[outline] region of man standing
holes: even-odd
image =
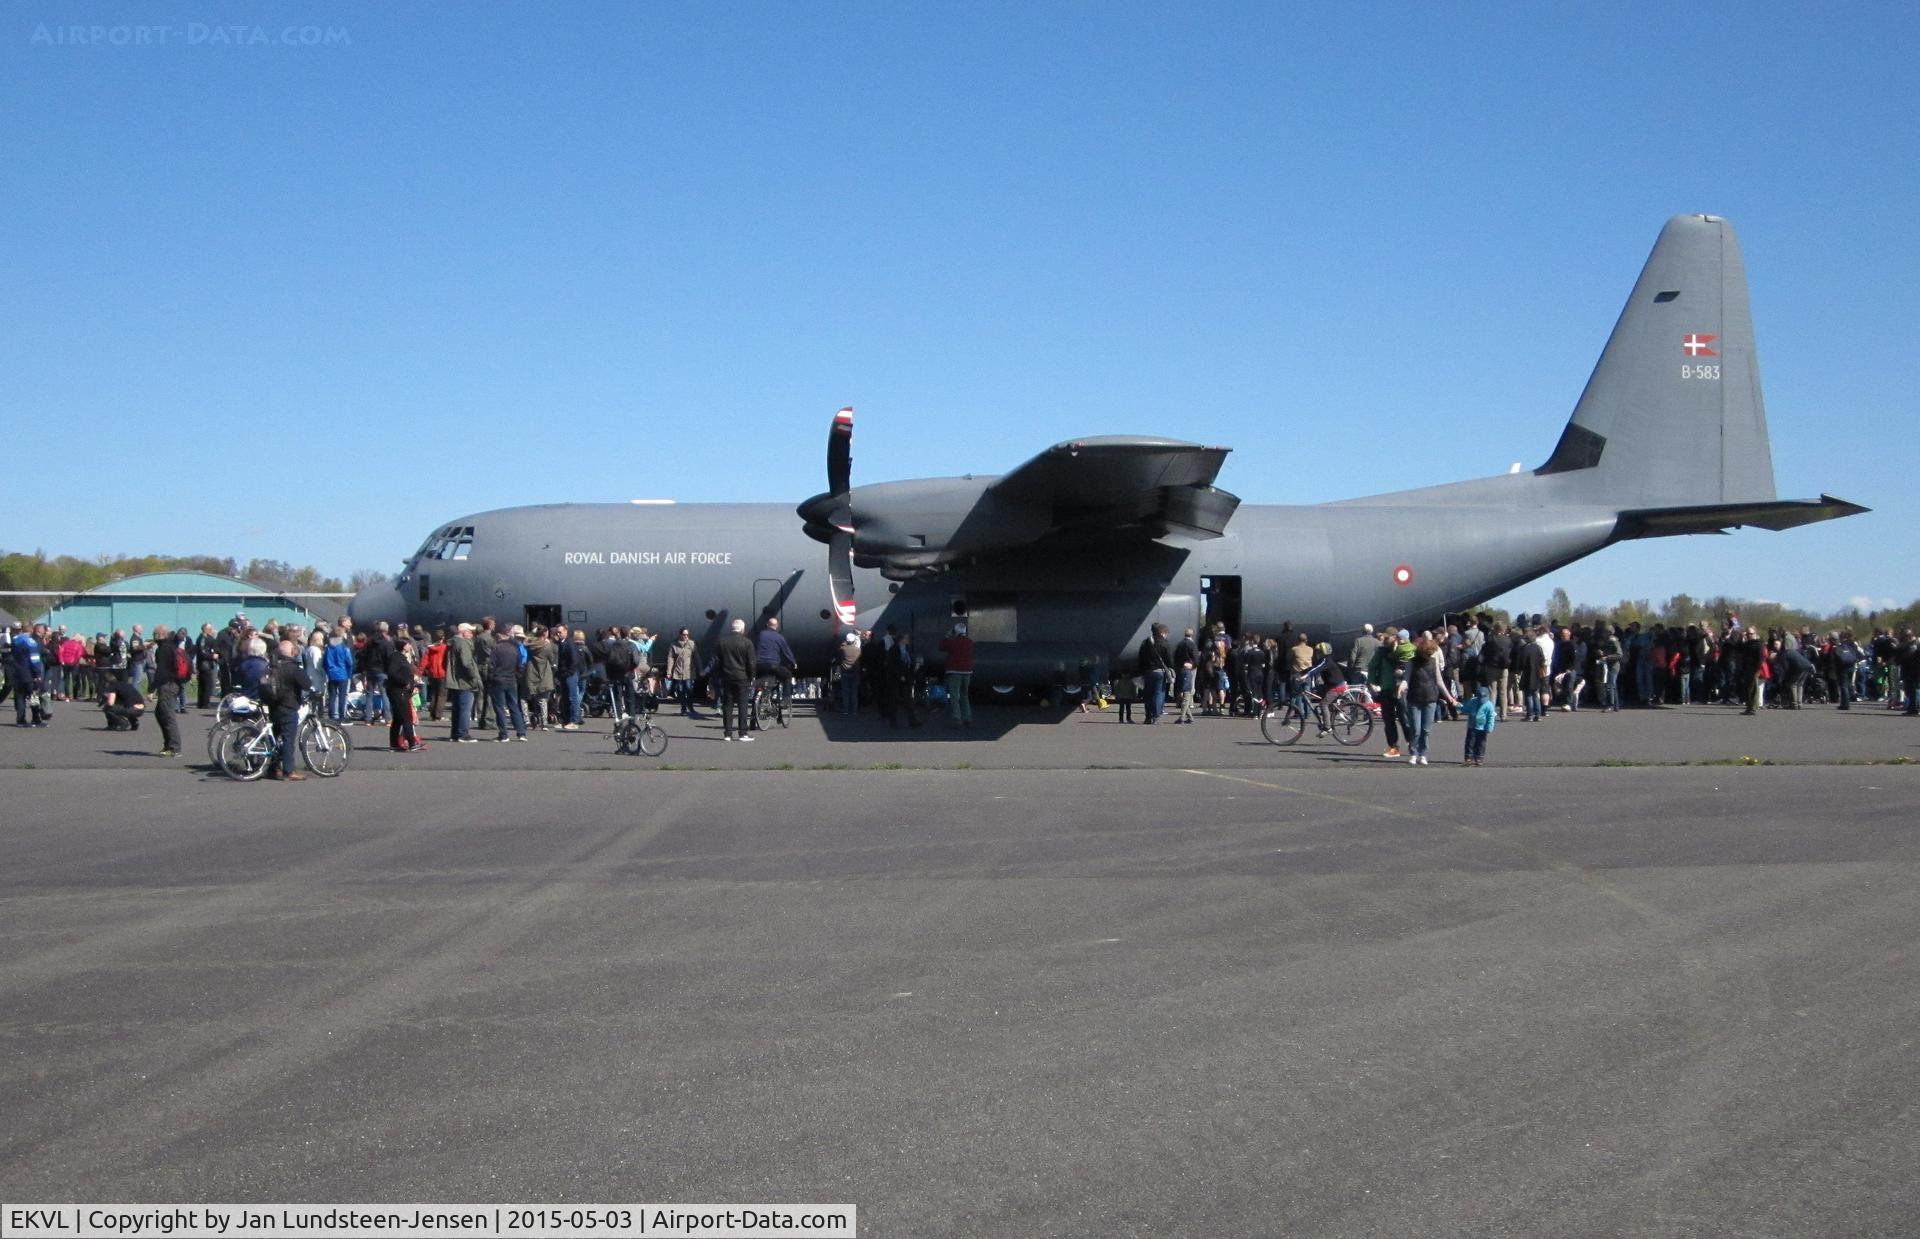
[[[521,643],[510,638],[494,640],[488,652],[487,689],[497,728],[497,742],[527,741],[526,722],[519,692],[521,665]],[[507,733],[510,719],[515,733],[512,738]]]
[[[142,625],[135,624],[131,628],[126,644],[126,652],[128,677],[137,684],[146,676],[149,650]]]
[[[196,697],[196,708],[203,711],[212,708],[213,700],[219,685],[219,659],[220,655],[218,635],[211,623],[203,623],[199,636],[195,643]]]
[[[963,622],[954,624],[949,635],[941,640],[940,648],[945,658],[945,683],[948,699],[950,723],[970,729],[973,721],[970,700],[970,687],[974,664],[974,643],[968,634],[967,625]]]
[[[216,659],[215,664],[218,680],[218,692],[222,697],[235,690],[235,669],[242,654],[240,642],[241,634],[239,617],[236,617],[217,633],[215,640]]]
[[[836,687],[836,702],[838,713],[845,715],[854,715],[858,711],[861,674],[860,670],[863,650],[859,632],[849,631],[843,637],[837,652],[837,663],[839,675]]]
[[[1164,623],[1154,623],[1139,650],[1137,660],[1144,684],[1145,724],[1154,725],[1165,710],[1169,674],[1173,669],[1173,654],[1168,642],[1169,629]]]
[[[724,740],[750,742],[754,739],[750,731],[748,705],[756,661],[755,643],[746,635],[746,620],[735,618],[715,645],[715,671],[718,681]]]
[[[1346,666],[1349,683],[1363,682],[1367,676],[1374,652],[1378,649],[1380,642],[1374,634],[1374,625],[1364,623],[1362,633],[1353,643]]]
[[[1484,639],[1481,657],[1482,674],[1491,691],[1491,696],[1496,712],[1503,717],[1509,712],[1513,704],[1511,668],[1512,664],[1512,647],[1505,622],[1495,621],[1490,634]]]
[[[493,616],[484,616],[473,633],[473,643],[476,661],[484,678],[492,662],[492,649],[497,640],[496,633],[497,623]],[[478,708],[476,725],[484,728],[488,723],[490,711],[490,693],[483,690],[478,693]]]
[[[1920,640],[1916,640],[1913,629],[1908,626],[1902,628],[1899,649],[1899,664],[1907,689],[1904,713],[1908,716],[1920,715],[1920,682]]]
[[[893,711],[889,718],[889,725],[897,729],[899,714],[904,711],[912,728],[919,728],[922,724],[916,701],[916,681],[919,669],[912,645],[910,631],[898,635],[888,652],[886,666]]]
[[[591,656],[584,643],[584,630],[571,633],[565,625],[558,625],[554,631],[556,675],[563,712],[560,730],[577,730],[582,711],[584,677],[590,665]]]
[[[9,645],[10,685],[14,698],[17,727],[46,727],[49,716],[45,702],[45,663],[41,639],[46,631],[45,625],[35,625],[31,630],[23,629],[16,632]]]
[[[608,630],[604,637],[603,650],[603,667],[610,694],[622,713],[634,713],[637,708],[633,679],[638,657],[636,647],[625,636],[621,629],[616,626]]]
[[[155,631],[153,689],[155,712],[162,738],[161,757],[178,757],[181,748],[175,707],[180,693],[184,691],[185,672],[189,662],[178,635],[173,633],[164,625],[157,625]]]
[[[297,647],[292,640],[281,639],[276,648],[277,654],[259,685],[259,696],[268,709],[273,729],[279,742],[278,768],[268,776],[277,781],[301,781],[307,776],[295,768],[299,723],[299,709],[312,687]]]
[[[1407,653],[1403,658],[1396,631],[1390,628],[1383,629],[1381,642],[1369,664],[1367,679],[1374,698],[1381,705],[1381,718],[1388,746],[1382,756],[1392,758],[1400,757],[1399,736],[1401,689],[1413,651],[1410,645],[1406,647]]]
[[[1173,653],[1174,682],[1173,687],[1179,706],[1178,724],[1191,724],[1193,720],[1193,700],[1201,648],[1195,637],[1195,629],[1187,628]]]
[[[470,733],[474,696],[484,687],[483,672],[477,660],[473,639],[474,630],[472,624],[462,623],[456,627],[456,635],[449,644],[447,656],[447,683],[451,698],[451,741],[458,743],[476,743]]]
[[[395,650],[388,625],[384,620],[376,624],[364,650],[364,687],[365,719],[369,726],[389,721],[389,708],[386,695],[388,672]]]
[[[863,680],[870,688],[874,703],[883,718],[891,719],[893,715],[891,688],[886,666],[886,657],[897,635],[897,628],[890,624],[883,636],[869,630],[863,635],[861,661]]]
[[[1742,714],[1754,715],[1760,702],[1763,670],[1767,660],[1758,630],[1746,629],[1744,640],[1737,641],[1740,683],[1743,685],[1745,704]],[[1729,650],[1736,647],[1730,643]]]

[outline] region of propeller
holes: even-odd
[[[831,527],[828,539],[829,581],[836,618],[844,626],[853,627],[857,616],[853,570],[855,524],[851,506],[851,485],[853,408],[849,405],[836,413],[830,428],[827,449],[828,502],[825,520]]]

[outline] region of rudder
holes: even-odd
[[[1560,476],[1557,483],[1574,497],[1623,509],[1771,501],[1776,495],[1743,261],[1731,224],[1713,215],[1681,215],[1667,222],[1552,455],[1535,473]]]

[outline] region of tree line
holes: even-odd
[[[5,608],[20,616],[46,609],[61,598],[131,576],[162,572],[196,571],[236,578],[272,591],[291,594],[348,592],[387,579],[385,574],[371,570],[356,571],[345,583],[310,566],[295,566],[279,559],[253,558],[243,564],[232,557],[193,555],[98,556],[90,560],[68,555],[50,556],[38,549],[34,553],[0,552],[0,591],[29,591],[42,597],[4,599]]]
[[[1609,606],[1573,602],[1563,588],[1554,589],[1542,613],[1551,620],[1580,626],[1604,621],[1618,625],[1637,622],[1644,625],[1721,627],[1730,613],[1739,616],[1744,626],[1764,630],[1776,628],[1796,632],[1809,629],[1821,634],[1845,628],[1864,638],[1875,628],[1897,628],[1903,625],[1920,626],[1920,598],[1900,607],[1864,610],[1853,606],[1826,613],[1771,600],[1720,596],[1698,599],[1682,592],[1656,604],[1652,599],[1622,599]]]

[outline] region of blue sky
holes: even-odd
[[[1723,213],[1737,225],[1748,264],[1780,493],[1842,495],[1877,511],[1820,528],[1618,546],[1521,590],[1510,605],[1538,608],[1557,584],[1581,601],[1729,592],[1819,607],[1920,596],[1915,223],[1920,11],[1911,6],[710,5],[203,5],[8,4],[0,19],[0,195],[6,296],[0,298],[0,416],[14,445],[0,546],[62,553],[201,552],[391,570],[434,524],[482,506],[645,496],[795,502],[821,488],[825,427],[842,403],[859,409],[855,481],[1007,469],[1052,442],[1093,433],[1160,433],[1233,446],[1221,483],[1250,502],[1312,502],[1532,467],[1549,453],[1663,220],[1683,210]]]

